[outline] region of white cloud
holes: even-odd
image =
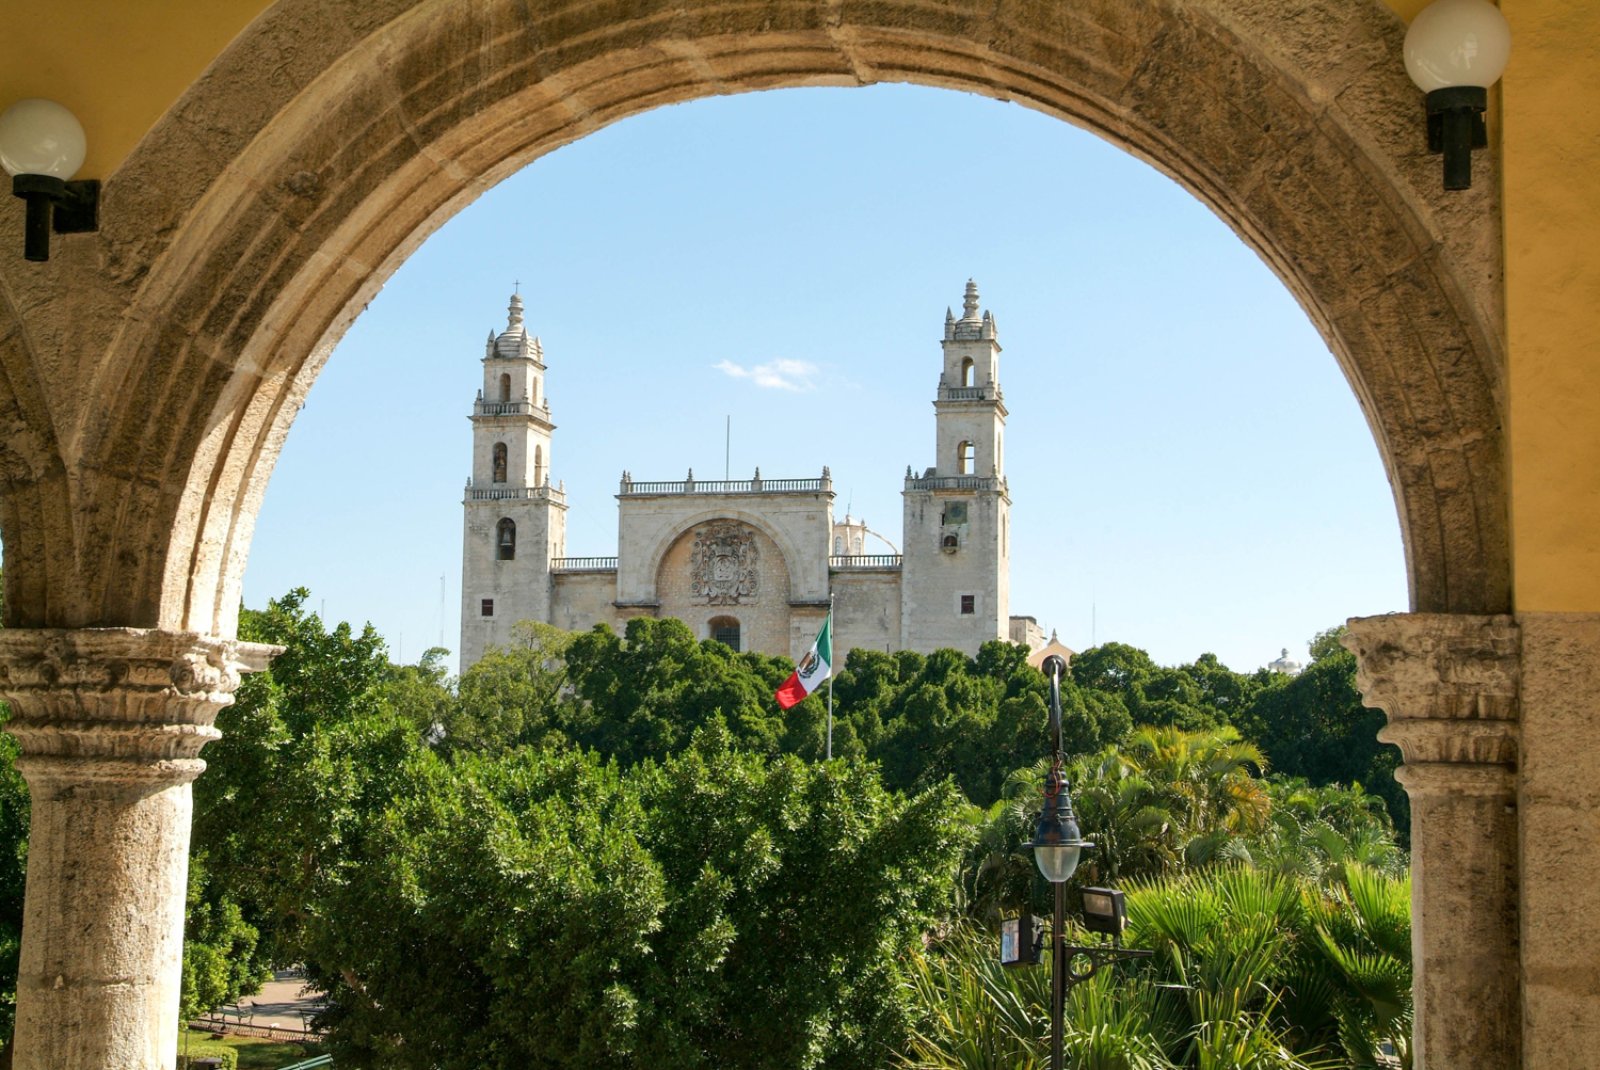
[[[820,374],[820,367],[809,361],[779,358],[765,363],[747,367],[727,360],[721,361],[713,367],[733,378],[751,380],[757,387],[800,392],[815,390],[815,378]]]

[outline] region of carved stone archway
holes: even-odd
[[[1368,418],[1396,494],[1415,610],[1490,615],[1509,609],[1499,250],[1492,158],[1472,191],[1445,198],[1419,133],[1420,102],[1399,61],[1403,26],[1379,0],[885,0],[644,0],[626,5],[508,0],[279,0],[250,25],[105,182],[100,233],[62,238],[46,266],[0,258],[0,514],[9,650],[0,686],[37,724],[30,753],[49,757],[49,805],[36,801],[28,917],[106,916],[136,894],[120,865],[73,868],[64,831],[98,819],[107,844],[167,844],[135,885],[172,892],[142,906],[152,925],[94,945],[68,938],[24,946],[18,1066],[160,1066],[174,1022],[176,961],[190,766],[171,760],[172,738],[202,739],[238,672],[266,655],[215,645],[232,633],[255,515],[284,436],[332,346],[393,269],[453,212],[531,160],[613,121],[669,102],[786,86],[912,82],[1013,99],[1093,130],[1169,174],[1211,207],[1276,271],[1329,342]],[[65,753],[81,736],[101,741],[112,759]],[[0,228],[20,229],[21,202],[1,198]],[[124,699],[130,664],[150,710]],[[130,813],[139,821],[135,840],[118,839]],[[113,641],[86,635],[104,628],[130,629]],[[216,683],[194,684],[202,660]]]
[[[101,234],[65,242],[46,269],[0,264],[0,374],[0,407],[11,423],[0,464],[7,620],[12,626],[140,625],[231,635],[255,511],[288,425],[333,343],[397,264],[451,213],[533,158],[621,117],[677,100],[781,86],[909,81],[1015,99],[1093,129],[1169,173],[1217,211],[1278,272],[1327,339],[1363,405],[1396,490],[1415,609],[1501,612],[1508,601],[1494,181],[1446,201],[1416,132],[1417,99],[1398,62],[1402,25],[1377,1],[1178,0],[850,5],[814,0],[637,4],[619,10],[575,1],[532,9],[514,0],[398,0],[355,8],[319,0],[281,0],[254,22],[107,182]]]

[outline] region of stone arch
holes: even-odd
[[[821,0],[642,4],[621,10],[571,2],[533,10],[515,0],[394,0],[376,7],[279,0],[251,24],[105,183],[101,233],[65,242],[42,270],[0,265],[0,292],[29,314],[20,334],[50,341],[59,351],[35,354],[9,335],[0,346],[0,410],[22,421],[0,464],[0,499],[39,502],[59,489],[62,519],[31,528],[28,504],[1,509],[8,624],[40,626],[149,625],[231,635],[254,516],[285,433],[331,347],[392,270],[453,212],[532,159],[617,119],[663,104],[723,93],[790,86],[915,82],[1013,99],[1093,130],[1177,179],[1253,246],[1296,296],[1335,353],[1369,420],[1396,494],[1415,609],[1489,613],[1509,606],[1494,161],[1468,194],[1444,195],[1419,133],[1420,103],[1400,64],[1401,22],[1376,0],[1309,0],[1301,5],[1239,4],[1234,0],[1080,0],[1072,5],[890,4],[841,7]],[[39,377],[50,407],[28,405],[18,360]]]
[[[956,475],[969,475],[974,474],[975,468],[976,446],[969,440],[963,440],[956,445],[954,470]]]
[[[783,568],[791,584],[804,575],[800,565],[805,559],[791,538],[758,514],[735,508],[705,509],[687,517],[679,519],[650,545],[647,556],[648,568],[644,574],[650,577],[652,585],[658,584],[663,562],[675,545],[692,534],[694,528],[718,520],[732,520],[746,525],[762,534],[777,547],[783,559]]]

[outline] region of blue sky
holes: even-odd
[[[504,328],[507,297],[519,280],[530,328],[543,338],[555,432],[551,475],[567,484],[570,555],[616,552],[615,484],[624,467],[640,479],[721,478],[728,414],[733,476],[808,477],[830,465],[839,501],[898,543],[903,471],[933,464],[933,401],[944,315],[972,276],[998,323],[1013,511],[1012,612],[1032,614],[1074,648],[1115,639],[1143,647],[1165,664],[1213,651],[1235,669],[1252,670],[1347,617],[1406,609],[1403,555],[1392,495],[1365,419],[1327,347],[1280,282],[1207,208],[1158,172],[1084,131],[1019,106],[942,90],[890,87],[769,91],[664,108],[624,121],[538,160],[458,214],[404,264],[339,344],[292,430],[262,506],[244,589],[248,606],[303,584],[327,617],[375,623],[397,660],[414,661],[428,645],[457,646],[463,485],[470,468],[470,412],[486,332]]]

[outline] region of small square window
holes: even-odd
[[[486,617],[492,617],[494,614],[494,599],[481,599],[481,616]]]
[[[960,595],[960,613],[963,615],[971,615],[975,614],[975,595],[968,594]]]

